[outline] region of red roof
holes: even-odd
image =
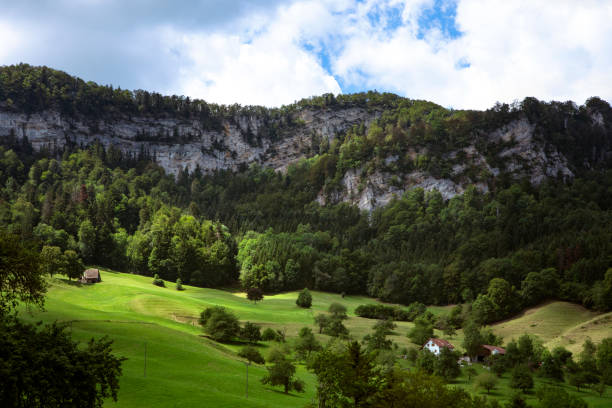
[[[497,346],[487,345],[482,345],[482,347],[488,350],[492,353],[493,351],[497,351],[500,354],[505,354],[506,352],[507,351],[503,348]]]
[[[454,346],[452,344],[445,340],[436,338],[430,338],[427,342],[426,344],[430,342],[430,341],[437,345],[439,346],[437,347],[446,347],[452,349],[454,349]]]

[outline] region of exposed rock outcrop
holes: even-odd
[[[314,145],[326,139],[330,141],[354,125],[364,124],[367,129],[370,123],[381,115],[380,110],[351,107],[342,109],[311,108],[294,111],[284,122],[278,119],[270,125],[270,118],[242,115],[224,121],[219,129],[206,129],[199,121],[168,118],[158,119],[150,117],[124,117],[95,121],[65,117],[54,111],[30,114],[0,111],[0,137],[6,137],[12,134],[18,138],[27,137],[35,149],[62,147],[68,144],[86,146],[96,141],[106,146],[114,146],[133,156],[145,153],[152,157],[170,173],[175,174],[184,168],[192,171],[198,166],[204,172],[226,169],[235,170],[253,163],[283,171],[290,164],[312,154]],[[567,180],[575,177],[566,157],[550,144],[545,143],[538,137],[535,125],[521,118],[483,136],[486,142],[503,147],[493,156],[486,156],[473,145],[445,153],[446,157],[456,159],[449,177],[439,178],[420,170],[403,174],[389,170],[399,158],[391,155],[383,159],[382,168],[368,174],[361,168],[346,171],[337,188],[331,192],[320,193],[316,200],[321,204],[349,202],[369,211],[414,188],[420,187],[427,191],[438,190],[446,200],[462,193],[467,185],[474,185],[483,192],[488,191],[490,181],[502,172],[516,179],[527,179],[537,185],[550,176]],[[407,155],[414,159],[423,151],[411,150]],[[602,126],[603,118],[593,117],[594,126]],[[271,127],[275,133],[270,135]]]

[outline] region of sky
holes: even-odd
[[[202,0],[198,1],[124,0],[0,0],[0,65],[27,63],[60,69],[85,80],[127,89],[139,89],[186,96],[224,104],[279,106],[307,97],[330,92],[336,94],[375,90],[395,93],[413,99],[424,99],[457,109],[486,109],[498,102],[511,103],[531,95],[543,100],[574,101],[580,104],[593,95],[612,102],[612,0],[292,0]]]

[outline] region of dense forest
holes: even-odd
[[[0,109],[30,112],[56,108],[66,115],[186,115],[216,127],[234,112],[260,109],[268,114],[290,117],[292,111],[305,106],[333,107],[354,104],[380,109],[384,114],[368,128],[357,126],[330,142],[313,137],[310,155],[281,173],[254,164],[240,172],[220,171],[210,174],[183,171],[174,177],[150,160],[127,157],[119,150],[95,144],[83,149],[72,147],[59,151],[34,151],[26,138],[4,137],[0,149],[0,221],[6,231],[35,246],[52,261],[49,273],[56,273],[77,258],[86,264],[94,264],[199,286],[215,287],[240,283],[244,288],[257,287],[269,292],[303,288],[370,295],[389,302],[439,304],[471,302],[483,323],[498,320],[545,299],[563,299],[601,310],[612,310],[612,172],[606,152],[611,144],[612,108],[604,101],[594,97],[581,107],[572,103],[540,102],[530,97],[513,106],[498,105],[485,112],[448,110],[431,103],[375,93],[312,98],[275,110],[253,107],[227,107],[140,91],[131,92],[88,83],[55,70],[24,65],[0,68]],[[463,194],[446,201],[439,192],[415,188],[368,214],[347,203],[320,205],[315,200],[320,191],[335,192],[344,172],[359,168],[364,175],[382,168],[399,176],[417,168],[439,177],[455,178],[459,181],[486,180],[490,189],[485,193],[470,185]],[[537,125],[538,137],[568,157],[576,178],[550,177],[537,186],[503,171],[505,164],[494,152],[504,146],[485,142],[484,133],[522,117]],[[467,165],[462,175],[451,172],[452,166],[467,159],[445,153],[475,143],[503,172],[497,177]],[[593,115],[603,118],[604,127],[592,127]],[[407,152],[415,147],[426,153],[414,157]],[[398,158],[392,162],[384,159],[391,155]]]

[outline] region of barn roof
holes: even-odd
[[[491,352],[496,351],[501,354],[505,354],[506,352],[506,350],[504,348],[496,346],[488,345],[482,345],[482,347],[490,351]]]
[[[91,268],[86,270],[85,270],[83,274],[83,277],[87,279],[95,279],[99,278],[99,269]]]
[[[426,344],[430,341],[437,345],[439,346],[437,347],[446,347],[452,349],[454,349],[454,346],[449,342],[445,340],[436,338],[430,338],[427,342]]]

